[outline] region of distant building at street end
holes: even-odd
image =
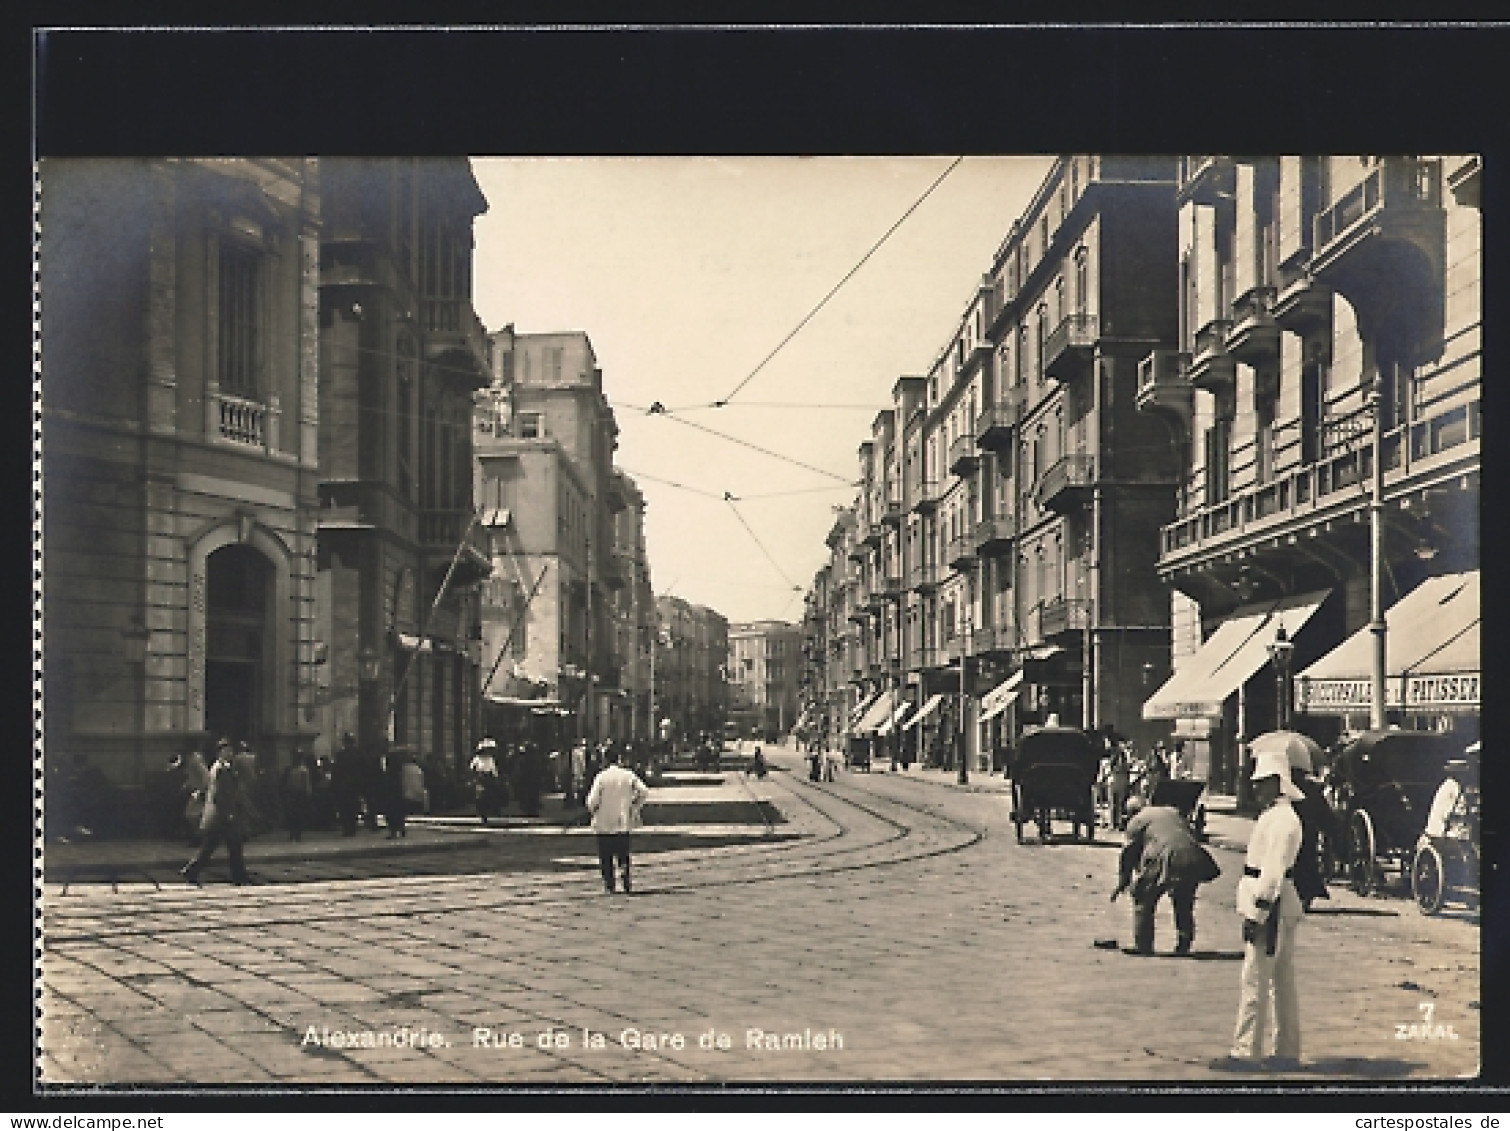
[[[758,736],[773,742],[797,724],[801,707],[798,693],[803,667],[802,626],[781,621],[758,621],[729,625],[728,632],[729,717],[741,738]]]
[[[655,648],[653,697],[656,707],[658,737],[674,742],[693,742],[702,734],[723,735],[728,715],[727,663],[729,626],[726,618],[712,609],[665,594],[657,599],[659,626]]]

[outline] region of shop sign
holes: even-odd
[[[1408,708],[1416,710],[1463,708],[1477,708],[1480,702],[1480,677],[1478,673],[1461,673],[1463,674],[1410,676],[1406,682],[1406,704]]]

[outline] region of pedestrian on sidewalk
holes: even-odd
[[[604,753],[606,764],[593,781],[586,800],[587,807],[592,812],[592,826],[596,834],[601,874],[606,892],[615,893],[615,865],[616,861],[622,877],[623,891],[632,892],[630,842],[632,829],[638,823],[641,809],[650,791],[635,773],[618,765],[619,755],[616,748],[610,747]]]
[[[1123,830],[1127,817],[1127,805],[1131,790],[1131,771],[1130,756],[1124,744],[1112,741],[1108,759],[1107,787],[1109,802],[1109,811],[1108,815],[1110,826],[1115,831]]]
[[[1126,840],[1119,863],[1119,884],[1111,900],[1130,887],[1134,910],[1134,954],[1152,955],[1155,931],[1155,912],[1160,899],[1167,893],[1172,901],[1177,935],[1175,954],[1189,955],[1195,934],[1194,906],[1198,887],[1220,876],[1220,867],[1210,853],[1199,843],[1178,808],[1168,805],[1148,805],[1135,808],[1125,827]]]
[[[223,840],[227,848],[232,882],[239,886],[249,881],[243,858],[243,842],[245,837],[248,805],[243,784],[239,778],[230,741],[222,738],[217,747],[217,758],[210,770],[210,777],[201,825],[203,840],[197,855],[181,869],[180,873],[187,881],[197,884],[200,872]]]
[[[191,844],[198,843],[210,777],[209,770],[198,745],[190,747],[183,759],[184,823],[188,828],[188,839]]]
[[[490,817],[496,813],[500,779],[495,753],[497,748],[495,740],[490,736],[485,736],[477,745],[469,765],[469,772],[472,778],[475,809],[481,823],[485,825],[489,823]]]
[[[404,791],[403,767],[406,760],[406,751],[396,749],[388,751],[383,765],[382,806],[384,819],[387,829],[387,840],[406,836],[406,823],[407,803]]]
[[[1251,776],[1255,797],[1262,810],[1249,838],[1243,876],[1237,887],[1237,909],[1242,921],[1244,955],[1239,1006],[1230,1056],[1213,1062],[1212,1067],[1225,1069],[1249,1067],[1263,1056],[1271,1014],[1274,1022],[1273,1055],[1267,1063],[1271,1068],[1298,1068],[1301,1049],[1299,1003],[1294,964],[1295,935],[1303,912],[1292,871],[1302,843],[1302,826],[1293,804],[1305,796],[1292,782],[1287,756],[1277,751],[1256,755]]]
[[[283,773],[282,788],[284,813],[289,832],[289,840],[295,842],[302,841],[302,833],[311,816],[313,796],[313,775],[308,754],[302,750],[297,750],[292,761]]]
[[[357,827],[360,788],[361,756],[354,736],[350,731],[343,733],[341,745],[334,756],[331,774],[331,794],[341,829],[341,835],[345,837],[355,836]]]

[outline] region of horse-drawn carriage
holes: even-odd
[[[1344,836],[1346,873],[1352,890],[1365,895],[1381,888],[1386,870],[1394,870],[1403,882],[1412,880],[1416,851],[1433,799],[1446,774],[1447,763],[1461,752],[1460,740],[1450,735],[1394,729],[1366,731],[1342,749],[1331,769],[1334,792],[1334,808]]]
[[[1012,817],[1018,842],[1023,841],[1023,825],[1030,820],[1036,823],[1041,840],[1051,836],[1054,819],[1073,822],[1073,835],[1078,839],[1083,825],[1086,840],[1094,840],[1096,820],[1094,788],[1101,755],[1100,747],[1091,736],[1075,728],[1044,727],[1024,733],[1011,766],[1013,805]]]

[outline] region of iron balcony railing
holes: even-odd
[[[1091,627],[1090,603],[1084,599],[1056,597],[1042,602],[1040,614],[1040,628],[1044,637],[1052,637],[1072,631],[1080,631]]]
[[[1066,500],[1066,496],[1088,489],[1093,483],[1093,461],[1091,455],[1078,453],[1064,456],[1053,464],[1044,474],[1037,485],[1036,496],[1039,506],[1046,509],[1055,509]]]
[[[1088,313],[1073,312],[1066,315],[1049,335],[1044,345],[1044,375],[1055,380],[1062,380],[1075,376],[1082,367],[1074,362],[1094,349],[1099,336],[1099,320]]]
[[[1313,218],[1313,247],[1317,256],[1323,255],[1328,245],[1368,217],[1385,208],[1435,208],[1441,205],[1441,162],[1409,158],[1387,158],[1358,184]]]
[[[1208,553],[1228,543],[1292,523],[1316,512],[1364,504],[1369,492],[1373,469],[1372,412],[1367,407],[1323,425],[1320,458],[1181,518],[1161,528],[1161,562],[1195,551]],[[1482,431],[1481,401],[1475,399],[1383,433],[1381,451],[1386,484],[1452,461],[1475,458]]]

